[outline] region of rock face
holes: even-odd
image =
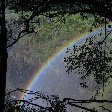
[[[64,60],[64,58],[66,55],[67,48],[65,48],[65,49],[61,51],[47,64],[46,65],[37,76],[35,79],[36,80],[32,82],[32,84],[29,89],[35,91],[40,91],[45,94],[50,95],[58,95],[61,100],[64,98],[72,98],[78,100],[88,100],[92,98],[92,96],[94,96],[96,91],[101,88],[101,84],[100,86],[93,81],[93,78],[91,82],[89,77],[87,81],[88,85],[88,88],[82,88],[80,85],[80,84],[82,80],[80,79],[81,77],[81,75],[75,72],[71,72],[69,75],[66,71]],[[87,41],[87,39],[92,38],[95,43],[99,42],[100,41],[104,38],[104,28],[102,29],[92,33],[86,37],[79,40],[73,44],[69,46],[68,45],[68,49],[73,47],[73,45],[81,46],[85,44]],[[112,49],[111,45],[112,47],[111,39],[112,41],[111,35],[112,37],[111,33],[108,37],[107,41],[106,39],[107,45],[107,49],[108,47],[111,51]],[[107,34],[112,30],[111,26],[110,24],[107,28]],[[27,98],[30,98],[34,96],[28,95],[27,94]],[[69,110],[68,112],[70,112]],[[105,50],[105,47],[104,48]]]

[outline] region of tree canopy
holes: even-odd
[[[10,0],[10,8],[15,10],[16,11],[28,11],[32,12],[31,17],[27,20],[30,20],[36,16],[38,16],[40,14],[46,13],[47,16],[47,13],[49,17],[55,16],[59,14],[63,14],[62,15],[66,13],[75,14],[80,12],[80,13],[82,12],[97,14],[101,16],[106,17],[110,19],[112,19],[111,15],[112,11],[111,6],[112,8],[112,5],[111,0],[66,0],[68,1],[63,0],[59,1],[61,0]]]
[[[111,8],[112,5],[111,0],[106,1],[102,0],[66,0],[68,1],[60,0],[62,1],[56,0],[9,0],[8,5],[9,9],[14,10],[15,10],[15,12],[20,14],[22,18],[22,22],[24,23],[24,29],[20,31],[20,32],[16,38],[14,38],[14,41],[10,44],[6,46],[9,47],[16,43],[20,38],[27,34],[35,32],[33,28],[31,28],[30,23],[35,17],[40,17],[38,16],[43,15],[47,17],[52,18],[57,16],[61,16],[63,17],[66,13],[71,14],[76,15],[74,14],[80,13],[80,14],[83,18],[87,18],[88,17],[84,14],[86,13],[93,14],[96,19],[96,21],[100,21],[101,22],[98,18],[98,15],[101,19],[101,17],[105,17],[109,19],[110,20],[112,20],[111,13],[112,13]],[[39,22],[39,18],[37,22],[38,24]],[[102,22],[104,22],[103,20]]]

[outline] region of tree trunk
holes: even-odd
[[[6,83],[6,79],[7,65],[7,46],[6,48],[7,44],[7,33],[5,23],[5,0],[0,0],[1,4],[0,11],[0,25],[1,29],[0,34],[0,112],[3,112],[4,108],[5,95]]]

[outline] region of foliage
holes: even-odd
[[[29,0],[11,0],[9,2],[9,8],[14,10],[18,13],[22,15],[22,17],[24,25],[24,29],[20,31],[20,32],[17,37],[17,39],[12,39],[15,41],[12,44],[7,46],[8,47],[12,46],[14,44],[22,37],[26,34],[33,33],[34,31],[34,29],[30,26],[30,22],[36,17],[40,17],[38,16],[43,15],[46,17],[48,17],[52,19],[54,17],[62,16],[63,18],[66,14],[73,15],[71,14],[75,15],[79,12],[83,19],[86,18],[87,20],[87,16],[85,16],[86,12],[88,14],[93,14],[97,21],[103,23],[105,22],[101,20],[96,16],[100,15],[102,17],[108,17],[106,18],[111,19],[110,15],[111,11],[110,11],[111,9],[109,5],[108,7],[108,3],[110,3],[110,1],[106,2],[100,1],[93,1],[93,0],[89,3],[88,4],[88,0],[84,2],[84,1],[81,0],[77,1],[72,1],[70,0],[66,2],[67,1],[61,1],[53,0],[55,1],[49,0],[33,0],[35,1]],[[104,12],[107,12],[106,16],[104,13]],[[104,11],[102,14],[102,8]],[[95,25],[97,24],[92,24]],[[94,4],[96,5],[93,5]],[[101,8],[98,8],[99,7]]]
[[[104,86],[105,84],[111,76],[112,71],[112,67],[111,62],[112,64],[112,58],[111,53],[112,55],[111,49],[109,49],[109,45],[108,47],[109,42],[106,42],[106,41],[102,43],[96,41],[95,43],[95,36],[91,38],[87,38],[84,44],[79,46],[75,45],[73,47],[73,51],[72,51],[68,49],[67,54],[68,54],[64,61],[65,61],[66,65],[65,67],[66,67],[68,73],[73,72],[73,71],[79,73],[77,74],[82,74],[82,75],[81,79],[85,80],[88,77],[92,77],[90,76],[94,77],[94,81],[95,80],[97,84],[102,84]],[[86,86],[86,82],[84,82],[82,86]],[[100,36],[104,35],[101,32]],[[100,39],[103,40],[103,39],[104,38]]]
[[[54,95],[46,95],[40,92],[37,92],[25,90],[17,88],[16,90],[10,91],[6,94],[6,97],[5,108],[4,112],[15,112],[13,111],[22,112],[33,112],[31,111],[36,112],[63,112],[70,111],[85,112],[83,111],[90,112],[98,112],[97,110],[93,108],[94,107],[89,108],[82,104],[85,103],[91,103],[89,104],[96,102],[93,100],[77,100],[69,98],[63,98],[61,101],[60,98],[58,96]],[[16,92],[20,92],[24,94],[25,94],[24,98],[20,100],[11,99],[11,95],[12,95]],[[99,103],[101,103],[101,104],[106,102],[103,101]],[[28,100],[27,98],[28,96]],[[31,96],[33,97],[30,97]]]
[[[33,55],[31,56],[33,57],[37,56],[40,57],[42,62],[48,59],[49,56],[58,48],[62,46],[67,44],[70,41],[76,37],[77,35],[89,33],[91,26],[93,31],[94,29],[95,31],[95,26],[94,28],[93,24],[95,20],[93,16],[92,15],[86,19],[83,20],[80,14],[74,15],[68,15],[68,14],[63,17],[61,16],[53,18],[52,19],[48,17],[42,16],[36,17],[35,16],[34,21],[37,21],[39,18],[39,24],[34,22],[35,23],[31,23],[32,27],[33,27],[35,32],[32,34],[26,36],[30,38],[26,38],[22,39],[23,40],[19,42],[20,46],[23,45],[28,44],[27,46],[31,45],[33,47],[29,49],[32,52],[28,52]],[[13,24],[13,22],[9,22],[9,24],[13,32],[12,36],[18,35],[19,30],[20,28],[20,24],[19,27],[15,26],[13,26],[17,24]],[[10,40],[9,39],[9,43],[11,43],[14,41]],[[99,27],[103,26],[103,24],[99,25]],[[30,61],[31,60],[27,57],[28,61]],[[28,54],[27,53],[25,50],[26,54]],[[16,21],[15,23],[17,23]],[[12,23],[12,27],[11,25]],[[18,28],[18,32],[17,30]],[[10,33],[9,31],[8,33]],[[24,55],[26,56],[28,55]]]
[[[85,12],[95,14],[100,14],[98,15],[105,17],[106,15],[108,19],[109,16],[111,20],[111,16],[108,14],[111,14],[111,0],[106,1],[100,0],[101,1],[97,0],[84,0],[86,1],[78,0],[79,1],[75,0],[70,0],[66,1],[62,0],[61,1],[55,0],[32,0],[34,1],[30,0],[10,0],[10,8],[13,9],[18,12],[21,11],[28,12],[28,11],[32,12],[32,17],[38,16],[39,15],[44,13],[46,14],[47,12],[49,17],[50,16],[63,15],[67,13],[72,14],[83,13]],[[107,12],[106,14],[104,13]],[[102,11],[103,9],[103,13]]]

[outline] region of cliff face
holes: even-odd
[[[26,86],[28,82],[32,77],[35,71],[37,70],[41,63],[39,61],[39,57],[37,56],[33,57],[31,53],[30,55],[31,50],[28,48],[29,44],[21,45],[20,44],[22,41],[24,44],[23,40],[19,40],[21,41],[19,42],[10,49],[8,53],[9,53],[8,62],[7,80],[7,89],[10,89],[19,88],[17,87],[21,88],[25,88],[25,84]]]

